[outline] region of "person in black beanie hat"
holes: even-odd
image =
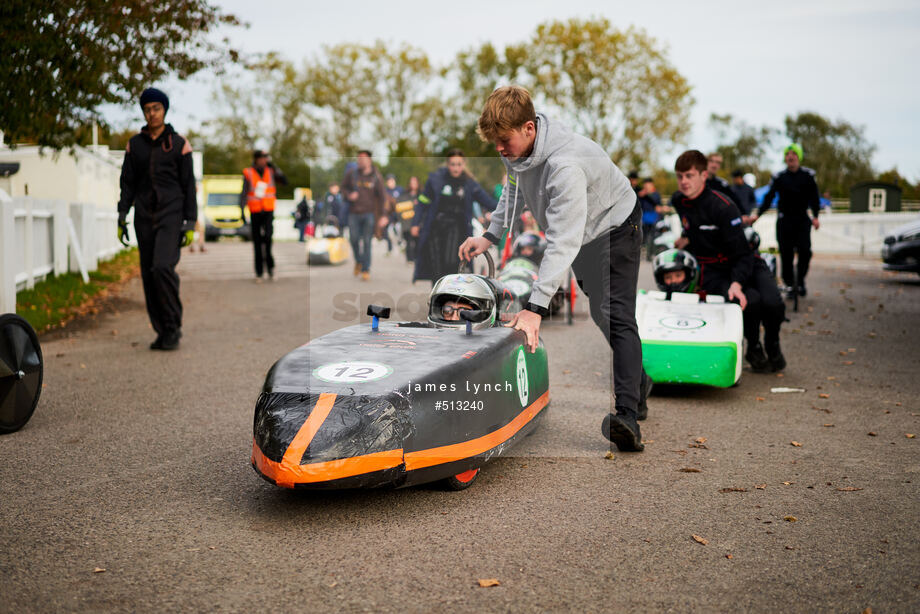
[[[175,270],[180,258],[180,248],[191,243],[197,215],[196,187],[190,144],[164,121],[169,105],[168,96],[160,90],[148,87],[141,95],[140,103],[146,122],[140,133],[131,138],[126,148],[120,181],[121,195],[118,205],[119,240],[127,246],[127,213],[134,207],[134,222],[139,250],[141,271],[148,315],[157,336],[149,349],[158,350],[173,350],[178,348],[182,321],[182,306],[179,296],[179,278]]]

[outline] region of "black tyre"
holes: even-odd
[[[476,480],[481,472],[481,468],[476,468],[461,473],[442,480],[441,483],[445,489],[453,491],[460,491],[469,488]]]
[[[14,314],[0,315],[0,434],[15,432],[24,426],[32,416],[40,396],[43,376],[43,363],[41,350],[37,336],[26,320]]]

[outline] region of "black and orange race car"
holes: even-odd
[[[456,491],[470,486],[486,462],[500,455],[534,428],[549,400],[547,357],[542,343],[534,354],[525,351],[523,333],[500,325],[503,288],[489,276],[460,274],[444,276],[431,290],[428,322],[379,322],[379,318],[389,316],[389,308],[370,306],[373,324],[349,326],[313,340],[282,357],[269,371],[256,406],[251,462],[256,471],[268,481],[286,488],[327,489],[406,486],[437,481]]]

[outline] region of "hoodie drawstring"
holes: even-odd
[[[511,220],[514,220],[516,217],[516,205],[518,197],[518,192],[519,188],[516,179],[513,185],[514,185],[514,196],[512,213]],[[509,229],[509,219],[506,211],[504,222],[504,229]],[[511,176],[509,172],[508,181],[509,187],[512,183]]]

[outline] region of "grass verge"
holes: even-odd
[[[96,302],[125,281],[139,274],[139,258],[137,249],[133,248],[121,252],[109,261],[99,263],[97,271],[89,274],[90,282],[85,284],[78,273],[69,273],[55,277],[49,277],[45,280],[36,284],[33,289],[17,292],[17,314],[26,319],[37,332],[41,333],[64,325],[75,317],[92,312]]]

